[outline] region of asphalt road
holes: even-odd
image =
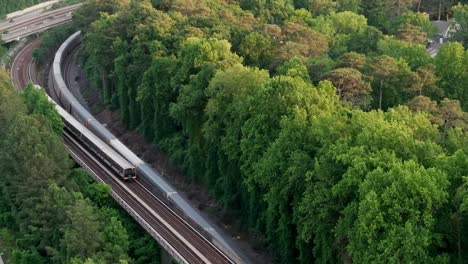
[[[72,19],[71,13],[77,9],[82,5],[78,4],[76,5],[70,6],[57,9],[51,11],[43,12],[43,10],[39,10],[17,17],[11,22],[11,20],[0,22],[0,32],[3,32],[1,36],[2,40],[6,42],[9,42],[46,30],[59,24],[66,23]]]

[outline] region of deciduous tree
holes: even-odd
[[[416,44],[425,45],[427,42],[428,36],[427,38],[427,33],[424,32],[418,27],[408,23],[407,23],[403,25],[398,29],[398,37],[401,41],[402,40],[411,44]]]
[[[385,263],[416,262],[422,261],[428,263],[448,263],[448,258],[437,254],[432,254],[430,249],[434,242],[436,218],[433,212],[438,209],[446,202],[448,195],[446,190],[448,186],[447,175],[435,169],[425,169],[412,160],[404,163],[398,162],[385,169],[379,168],[369,173],[359,189],[360,201],[357,205],[358,213],[354,229],[351,233],[349,249],[353,261],[365,263],[372,262]]]
[[[367,59],[365,55],[355,52],[344,53],[338,60],[337,68],[344,68],[346,67],[355,69],[358,70],[362,70],[366,63],[366,59]]]
[[[377,57],[373,60],[369,66],[370,71],[370,75],[374,77],[374,88],[377,92],[377,96],[378,108],[382,110],[382,105],[384,97],[384,88],[391,89],[397,89],[391,84],[394,80],[394,78],[399,78],[396,76],[399,76],[401,71],[398,61],[391,57],[384,55]]]
[[[440,50],[435,60],[436,70],[436,75],[439,79],[438,85],[443,89],[445,94],[448,98],[460,100],[465,110],[467,108],[466,101],[468,98],[468,90],[465,88],[468,83],[468,75],[466,71],[467,63],[466,57],[467,57],[466,52],[461,44],[456,42],[445,44]]]
[[[351,68],[338,68],[326,74],[324,78],[332,82],[337,89],[337,93],[340,99],[350,102],[354,105],[362,108],[366,108],[369,104],[371,99],[370,96],[371,88],[370,83],[366,81],[362,73],[355,69]]]

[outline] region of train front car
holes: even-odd
[[[102,161],[115,173],[119,175],[123,180],[136,179],[136,170],[134,166],[108,145],[96,136],[88,129],[61,107],[55,104],[57,110],[64,121],[66,126],[65,130],[68,131],[83,144],[98,158]]]
[[[134,168],[129,168],[131,169],[127,169],[124,173],[124,178],[125,180],[136,179],[137,175],[136,177],[136,169]]]

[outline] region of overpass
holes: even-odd
[[[1,23],[0,24],[1,39],[6,43],[12,42],[31,35],[42,32],[46,30],[71,21],[72,17],[72,12],[79,8],[82,4],[78,4],[49,11],[43,12],[41,10],[31,13],[24,14]]]

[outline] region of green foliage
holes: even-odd
[[[328,15],[319,16],[309,22],[313,25],[311,26],[327,36],[329,40],[329,44],[331,48],[330,55],[336,57],[348,51],[348,47],[353,36],[357,35],[368,30],[367,21],[366,17],[347,11],[346,12],[332,13]]]
[[[316,1],[309,1],[308,9],[309,9],[312,14],[312,15],[316,16],[322,14],[327,14],[335,10],[336,10],[336,2],[331,0],[318,0]]]
[[[61,135],[63,127],[63,123],[61,117],[56,111],[54,105],[48,101],[47,96],[44,89],[36,89],[31,82],[23,89],[22,96],[26,105],[28,109],[28,114],[35,114],[42,115],[50,121],[52,128],[57,134]]]
[[[261,66],[265,67],[269,60],[272,55],[271,53],[272,45],[270,39],[257,32],[253,32],[246,36],[242,42],[239,47],[239,52],[245,59],[248,64]],[[263,62],[266,65],[262,65]]]
[[[99,0],[94,1],[85,1],[84,5],[78,10],[74,12],[73,16],[75,25],[81,29],[84,30],[93,22],[98,19],[101,15],[101,13],[113,13],[122,8],[128,6],[130,0],[105,0],[107,1]]]
[[[253,96],[257,91],[269,78],[267,72],[256,69],[247,68],[239,64],[237,64],[223,71],[218,71],[210,83],[207,90],[207,94],[210,98],[207,104],[206,109],[207,120],[203,128],[205,137],[209,146],[207,161],[207,165],[215,167],[213,168],[208,167],[205,176],[205,181],[209,186],[213,186],[214,192],[223,196],[223,205],[227,208],[237,207],[237,202],[240,198],[244,188],[237,178],[239,173],[239,162],[241,151],[239,147],[242,133],[242,125],[249,116],[247,111]],[[215,165],[210,165],[210,162],[214,159]],[[256,207],[250,209],[253,214],[255,211]]]
[[[4,60],[3,59],[8,50],[4,45],[4,41],[2,40],[0,40],[0,59]]]
[[[326,36],[305,25],[305,24],[293,22],[289,22],[283,27],[277,48],[274,54],[279,60],[288,60],[296,56],[303,57],[318,57],[325,54],[329,48],[328,42]]]
[[[408,43],[413,44],[426,45],[428,40],[427,33],[423,32],[419,27],[406,23],[399,28],[397,32],[398,38]]]
[[[45,63],[53,57],[54,53],[63,42],[72,34],[77,30],[72,24],[67,24],[65,25],[59,26],[47,31],[43,34],[41,43],[33,52],[33,58],[37,61],[41,63]]]
[[[457,41],[459,41],[465,45],[465,48],[468,44],[468,5],[462,5],[461,3],[457,3],[459,4],[457,5],[452,8],[453,16],[453,20],[451,26],[451,27],[455,29],[452,38]]]
[[[63,0],[59,2],[52,5],[51,9],[56,9],[64,7],[71,5],[72,5],[85,2],[87,0]]]
[[[398,40],[390,38],[384,38],[378,42],[377,46],[379,51],[383,54],[398,59],[402,59],[406,61],[413,70],[423,66],[427,66],[432,64],[432,59],[428,53],[423,45],[416,45],[408,43]]]
[[[465,88],[468,83],[468,75],[466,69],[468,62],[468,53],[459,42],[454,42],[452,43],[448,43],[443,46],[439,52],[435,60],[436,70],[436,74],[439,79],[439,85],[444,91],[446,96],[453,99],[457,99],[461,101],[464,109],[468,109],[467,101],[468,99],[468,90]]]
[[[336,62],[332,59],[328,57],[322,57],[318,58],[315,58],[307,60],[306,63],[309,73],[310,76],[313,83],[318,83],[322,78],[322,76],[331,70],[335,68],[336,64]]]
[[[304,65],[304,63],[301,59],[297,58],[294,58],[288,61],[287,61],[277,68],[277,74],[280,75],[288,76],[293,77],[298,77],[310,82],[310,79],[306,65]]]
[[[356,13],[360,13],[361,9],[361,7],[360,5],[362,0],[338,0],[337,3],[338,12],[339,11],[350,11]]]
[[[392,0],[362,0],[362,4],[363,10],[366,16],[369,20],[370,24],[386,31],[391,30],[393,22],[398,18],[404,13],[408,11],[416,4],[417,0],[400,0],[396,1]]]
[[[395,202],[395,206],[373,207],[375,213],[382,214],[388,208],[390,214],[394,213],[396,218],[390,224],[379,226],[378,222],[359,225],[360,204],[368,204],[368,191],[357,191],[368,187],[368,184],[386,185],[393,186],[393,180],[386,184],[384,178],[376,180],[372,178],[390,170],[393,164],[412,159],[422,164],[430,164],[443,150],[433,142],[437,137],[437,132],[424,116],[413,116],[407,109],[400,108],[385,114],[381,112],[373,112],[369,113],[355,112],[346,121],[335,117],[323,120],[327,125],[330,121],[335,123],[334,128],[330,128],[328,133],[323,135],[325,144],[322,153],[308,175],[308,186],[300,210],[301,218],[300,235],[308,241],[313,238],[315,246],[314,251],[318,261],[322,263],[329,262],[336,262],[340,257],[345,258],[348,254],[357,258],[364,254],[376,256],[386,247],[379,248],[378,240],[384,239],[383,228],[392,226],[404,228],[406,220],[398,220],[399,211],[392,210],[415,210],[416,216],[414,221],[420,221],[419,215],[427,205],[422,201],[420,210],[409,202],[406,209],[401,208],[399,203]],[[441,192],[446,185],[443,174],[433,172],[431,176],[436,178],[443,189],[428,185],[433,190]],[[359,234],[376,232],[380,235],[372,235],[368,238],[358,237],[348,245],[344,240],[355,238],[355,232],[362,228]],[[368,221],[390,221],[388,217],[376,217],[369,215]],[[354,243],[369,243],[373,245],[355,248]],[[412,180],[412,174],[408,173],[406,177],[397,180]],[[398,255],[399,250],[390,250],[391,257]],[[438,203],[439,208],[446,196],[440,196]],[[376,198],[383,195],[382,191],[375,190]],[[428,243],[434,245],[437,241],[429,239]],[[368,213],[370,208],[363,209],[361,213]],[[424,176],[420,176],[421,181],[429,180]],[[399,169],[395,168],[393,173],[400,173]],[[390,198],[386,202],[393,203],[394,199]],[[421,191],[421,195],[426,195],[426,191]],[[430,224],[425,222],[418,222],[423,225]],[[433,214],[430,208],[426,213]],[[393,235],[389,234],[390,242]],[[428,194],[428,199],[434,199]],[[343,138],[342,133],[348,135]],[[416,239],[413,243],[420,243]],[[405,217],[410,215],[400,214]],[[374,231],[373,226],[378,229]],[[419,202],[419,198],[414,199]]]
[[[432,37],[438,31],[435,27],[425,15],[421,13],[413,12],[404,12],[398,19],[395,26],[395,31],[400,28],[406,24],[409,24],[413,26],[417,27],[421,30],[426,33],[428,37]]]
[[[432,29],[423,16],[408,11],[419,3],[411,0],[393,1],[386,0],[292,1],[125,1],[112,6],[96,0],[88,3],[74,20],[84,31],[82,53],[89,79],[103,96],[103,103],[118,111],[126,125],[141,132],[148,141],[163,149],[187,176],[187,181],[201,182],[223,207],[223,216],[264,242],[278,263],[330,263],[407,262],[418,263],[466,261],[467,237],[461,233],[467,227],[466,214],[465,152],[468,140],[466,134],[466,114],[462,110],[466,103],[466,52],[460,44],[447,44],[433,61],[420,42]],[[105,187],[97,186],[84,191],[97,204],[105,206]],[[108,248],[117,255],[126,248],[135,249],[131,243]],[[124,232],[113,232],[112,240],[125,236]],[[381,30],[397,34],[400,39],[384,35]],[[135,263],[145,263],[147,258],[142,257]],[[119,224],[109,223],[112,228],[118,228]]]
[[[333,83],[337,90],[338,95],[342,100],[350,102],[354,105],[365,109],[369,106],[371,98],[370,97],[371,87],[369,82],[365,80],[361,72],[355,69],[351,68],[338,68],[328,73],[325,78]]]
[[[240,0],[239,2],[241,7],[244,9],[250,10],[258,17],[267,22],[277,24],[281,24],[290,14],[294,9],[290,1],[284,0],[267,0],[263,1],[249,0]]]
[[[110,198],[110,187],[95,183],[83,170],[70,170],[72,163],[67,154],[62,137],[62,121],[52,105],[48,101],[44,91],[35,89],[30,83],[20,95],[13,90],[6,72],[0,70],[0,119],[3,124],[0,128],[0,179],[2,183],[0,190],[0,225],[2,233],[2,245],[7,245],[8,263],[126,263],[146,256],[157,257],[158,247],[153,243],[146,242],[147,246],[139,251],[130,248],[130,243],[140,243],[149,239],[148,235],[128,216],[122,211],[117,211],[117,206]]]
[[[383,109],[406,102],[407,91],[410,86],[409,80],[411,72],[407,63],[403,60],[397,60],[386,55],[382,55],[374,58],[368,65],[367,70],[368,74],[374,79],[372,84],[375,101],[374,99],[375,104],[379,109]]]
[[[338,63],[337,67],[347,67],[359,70],[363,69],[367,59],[365,55],[357,53],[358,52],[350,52],[344,54],[338,59]]]
[[[372,262],[381,263],[419,262],[424,263],[448,263],[448,257],[441,255],[435,256],[431,254],[430,247],[438,244],[437,234],[434,233],[435,223],[433,211],[442,206],[446,202],[448,182],[444,173],[435,169],[426,169],[411,160],[404,163],[398,162],[385,168],[378,168],[367,175],[359,190],[360,200],[355,227],[351,232],[349,250],[353,260],[364,263]]]
[[[364,54],[371,54],[377,50],[377,44],[384,36],[382,32],[376,28],[372,26],[368,26],[363,30],[351,35],[348,46],[349,51],[353,51]]]

